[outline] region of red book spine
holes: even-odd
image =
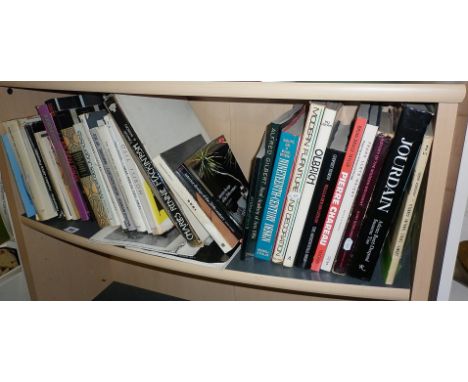
[[[356,241],[359,235],[363,220],[380,172],[389,149],[392,138],[388,135],[382,134],[378,134],[374,143],[366,171],[363,175],[363,181],[358,192],[358,199],[357,199],[343,237],[343,242],[338,253],[336,261],[333,268],[333,273],[344,275],[351,260]]]
[[[311,266],[311,270],[316,272],[320,271],[321,266],[336,220],[341,204],[343,196],[347,187],[352,169],[367,122],[366,118],[357,117],[355,121],[354,127],[351,135],[346,153],[334,191],[320,237],[313,259]]]

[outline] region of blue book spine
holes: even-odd
[[[300,137],[287,131],[283,130],[280,137],[278,148],[273,170],[261,223],[255,251],[255,257],[262,260],[270,260],[273,252],[277,232],[281,217],[283,207],[296,152]]]
[[[36,211],[30,196],[27,191],[21,171],[18,163],[16,157],[14,150],[6,133],[2,137],[3,145],[10,164],[11,169],[22,201],[24,210],[27,217],[33,217],[36,215]]]

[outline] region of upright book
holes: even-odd
[[[433,141],[433,131],[432,124],[430,124],[424,136],[423,140],[415,165],[410,186],[405,196],[391,235],[389,239],[387,256],[389,257],[386,262],[387,266],[384,266],[385,282],[388,285],[393,285],[400,263],[403,253],[404,246],[408,235],[410,224],[418,198],[426,169]]]
[[[369,104],[361,104],[359,108],[357,116],[352,131],[338,178],[326,217],[325,223],[321,231],[319,242],[315,251],[312,262],[311,269],[316,272],[320,271],[322,263],[332,236],[335,225],[350,178],[352,170],[366,126],[368,117]]]
[[[266,129],[263,138],[256,156],[255,161],[258,165],[258,177],[256,177],[256,182],[251,182],[249,194],[252,198],[252,210],[247,229],[244,247],[244,253],[252,255],[254,254],[263,213],[273,168],[279,140],[282,129],[301,111],[303,105],[296,105],[269,124]]]
[[[313,256],[315,252],[328,209],[343,161],[347,146],[351,129],[351,125],[354,119],[357,108],[355,105],[344,105],[340,110],[336,117],[336,121],[332,130],[331,138],[324,155],[320,172],[315,180],[317,189],[314,194],[308,210],[305,224],[302,233],[294,264],[299,267],[309,269],[311,265]]]
[[[356,241],[358,239],[364,217],[377,181],[379,175],[394,135],[393,122],[393,114],[389,108],[385,107],[381,114],[380,125],[369,159],[357,196],[357,198],[350,216],[345,232],[344,237],[333,268],[333,273],[341,275],[345,275],[348,268]]]
[[[165,208],[174,224],[190,245],[195,246],[202,246],[203,244],[164,180],[152,161],[156,156],[167,149],[175,146],[181,142],[185,141],[200,133],[208,139],[199,121],[187,100],[121,95],[110,95],[105,99],[105,104],[113,118],[131,154],[138,166],[142,174],[148,182],[159,203]],[[155,135],[155,129],[161,133]]]
[[[282,130],[280,137],[271,179],[268,192],[257,241],[255,253],[255,257],[262,260],[270,260],[274,248],[279,222],[285,201],[285,197],[296,155],[297,150],[304,127],[305,121],[305,113],[306,109],[304,105],[298,114],[296,114]]]
[[[313,155],[314,148],[320,128],[320,126],[325,108],[325,105],[313,102],[309,102],[308,114],[298,150],[290,181],[286,195],[286,199],[281,218],[276,241],[272,256],[272,261],[276,263],[283,263],[284,258],[289,244],[291,234],[298,211],[299,204],[302,198],[304,186],[306,182],[307,174]]]
[[[304,186],[297,210],[297,214],[286,251],[283,265],[290,268],[294,265],[296,256],[300,243],[301,238],[307,219],[309,210],[318,181],[319,174],[321,169],[324,157],[332,132],[337,112],[342,105],[338,103],[332,103],[328,102],[326,106],[315,143],[310,145],[310,149],[312,152],[312,157],[307,172]]]
[[[426,130],[433,116],[424,105],[404,105],[400,118],[396,134],[377,184],[363,224],[363,228],[356,246],[355,254],[348,272],[350,276],[365,280],[370,280],[381,252],[388,233],[400,206],[407,183]]]

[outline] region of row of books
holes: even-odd
[[[187,100],[123,95],[106,95],[82,94],[49,100],[36,107],[39,115],[3,122],[2,140],[21,198],[26,216],[42,221],[57,218],[69,220],[96,221],[103,230],[99,238],[131,243],[138,249],[155,250],[187,258],[195,258],[203,247],[215,248],[217,253],[229,255],[238,248],[241,239],[249,186],[224,136],[209,141],[208,135]]]
[[[432,122],[434,111],[431,105],[408,105],[352,104],[311,102],[307,105],[297,105],[269,125],[253,163],[242,253],[289,267],[294,266],[370,280],[382,251],[386,252],[385,283],[392,285],[395,279],[428,160],[433,137]]]

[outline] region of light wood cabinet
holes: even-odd
[[[211,136],[225,135],[245,173],[249,173],[251,160],[259,144],[264,129],[267,124],[297,101],[321,100],[393,102],[421,102],[438,104],[435,131],[421,231],[414,271],[405,287],[387,287],[381,284],[318,274],[293,273],[279,266],[262,266],[238,262],[228,269],[220,270],[147,255],[120,248],[97,244],[45,224],[22,217],[21,204],[18,198],[7,166],[4,152],[0,148],[0,170],[5,176],[6,190],[11,206],[18,244],[23,258],[23,265],[32,299],[91,299],[113,280],[187,299],[209,300],[258,299],[380,299],[425,300],[434,298],[437,291],[466,125],[466,113],[459,113],[459,105],[465,98],[465,84],[329,83],[290,83],[120,82],[0,82],[0,121],[36,114],[34,107],[49,98],[82,91],[188,97],[195,111]]]

